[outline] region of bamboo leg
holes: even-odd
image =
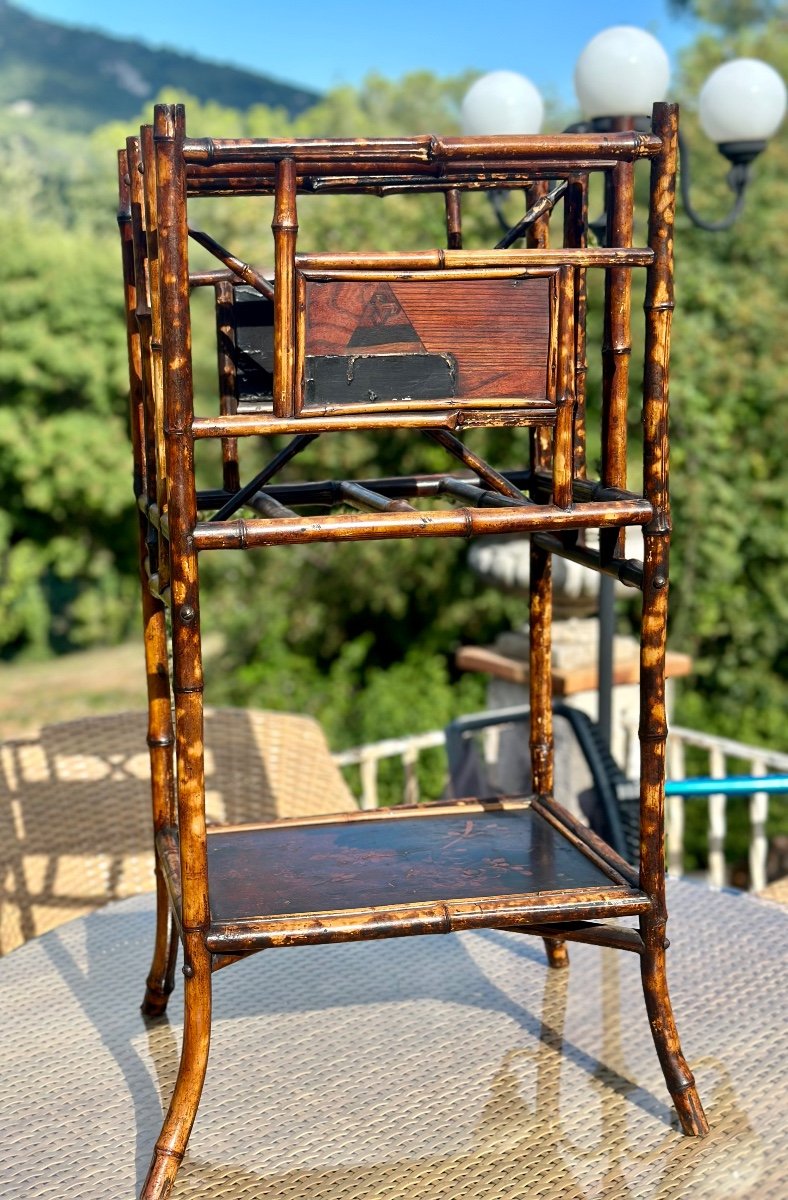
[[[549,966],[554,969],[562,969],[569,967],[569,956],[565,941],[559,938],[550,938],[544,937],[543,940]]]
[[[530,608],[530,691],[531,725],[530,741],[533,790],[538,795],[552,795],[553,785],[552,682],[551,661],[551,636],[552,592],[551,555],[531,541],[530,556],[531,601]],[[565,968],[570,962],[564,939],[545,936],[543,940],[549,966],[556,969]]]
[[[663,138],[663,148],[651,164],[652,204],[649,225],[649,243],[655,254],[648,272],[645,304],[646,328],[644,367],[644,491],[653,508],[653,518],[644,529],[644,557],[640,663],[641,689],[639,737],[641,749],[640,851],[640,886],[651,899],[652,908],[639,919],[644,949],[641,959],[643,990],[656,1050],[684,1132],[692,1136],[703,1136],[709,1129],[691,1072],[683,1056],[668,991],[665,963],[665,933],[667,917],[665,890],[664,821],[665,769],[667,727],[665,697],[665,659],[668,601],[670,523],[668,441],[668,389],[670,328],[673,305],[672,243],[675,196],[675,165],[678,113],[675,105],[661,104],[654,107],[654,131]]]
[[[129,139],[128,150],[120,155],[120,206],[119,213],[126,292],[127,337],[129,350],[131,427],[135,467],[135,494],[145,494],[150,502],[156,500],[155,457],[152,410],[146,399],[150,394],[150,345],[144,262],[141,254],[143,233],[140,223],[141,193],[138,170],[139,148],[134,139]],[[157,537],[146,516],[139,513],[139,570],[142,598],[148,710],[147,740],[150,754],[152,810],[154,833],[174,822],[174,786],[172,760],[173,737],[167,659],[166,621],[163,603],[153,598],[148,587],[149,558]],[[171,922],[169,899],[158,859],[156,863],[157,916],[154,952],[141,1011],[148,1016],[163,1015],[172,989],[177,943]]]
[[[664,941],[665,922],[656,914],[644,914],[640,922],[641,932],[646,949],[641,956],[641,974],[646,1005],[653,1038],[668,1089],[673,1100],[683,1132],[688,1136],[704,1137],[710,1130],[698,1093],[693,1075],[683,1055],[668,990]]]
[[[152,963],[146,982],[146,988],[141,1010],[144,1016],[152,1018],[161,1016],[165,1013],[169,997],[173,990],[178,941],[174,920],[171,918],[167,890],[158,861],[156,867],[156,890],[157,898],[155,942]]]
[[[641,957],[641,974],[646,1005],[657,1054],[683,1130],[688,1136],[704,1136],[708,1131],[708,1125],[695,1085],[695,1081],[682,1052],[668,990],[665,959],[665,935],[667,919],[665,896],[664,828],[664,789],[667,728],[665,709],[664,665],[666,633],[669,530],[645,531],[644,538],[644,573],[641,648],[641,703],[640,726],[641,762],[641,826],[640,873],[641,887],[652,896],[652,909],[640,917],[640,929],[645,949]]]
[[[173,1094],[140,1196],[140,1200],[165,1200],[171,1193],[177,1172],[183,1159],[200,1100],[208,1062],[211,1020],[211,956],[205,948],[200,935],[187,937],[185,953],[184,1031],[180,1065]]]
[[[154,835],[175,822],[175,793],[172,756],[173,740],[167,654],[166,621],[164,606],[149,593],[144,568],[141,572],[143,591],[143,609],[148,708],[148,741],[151,769],[151,786]],[[157,854],[156,871],[157,916],[153,959],[146,983],[146,990],[142,1005],[142,1013],[150,1018],[164,1014],[174,984],[174,969],[177,950],[177,940],[170,916],[169,898]]]

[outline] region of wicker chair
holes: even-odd
[[[150,820],[150,765],[145,747],[146,713],[128,712],[43,726],[37,735],[10,740],[0,745],[0,951],[3,955],[31,938],[109,902],[155,888]],[[233,823],[345,811],[355,803],[333,761],[321,729],[311,718],[281,713],[226,709],[206,710],[207,811],[211,822]]]

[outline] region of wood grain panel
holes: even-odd
[[[547,277],[456,280],[432,277],[373,281],[307,280],[305,291],[306,319],[305,356],[408,353],[413,354],[451,355],[457,366],[456,396],[467,398],[527,397],[542,398],[548,395],[548,366],[550,354],[550,281]]]

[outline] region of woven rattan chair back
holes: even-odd
[[[46,725],[37,734],[0,743],[0,953],[6,954],[28,939],[114,900],[152,890],[155,884],[150,818],[150,764],[145,742],[146,713],[129,712]],[[248,710],[211,709],[206,712],[206,816],[210,823],[232,824],[283,817],[303,817],[348,810],[354,803],[316,722],[308,717]]]

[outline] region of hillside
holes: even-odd
[[[113,119],[130,120],[165,87],[176,88],[202,100],[242,110],[259,103],[283,108],[293,117],[319,100],[318,94],[245,70],[206,61],[166,48],[155,48],[138,41],[120,39],[86,29],[65,26],[33,16],[5,0],[0,0],[0,109],[29,112],[57,128],[84,132]]]

